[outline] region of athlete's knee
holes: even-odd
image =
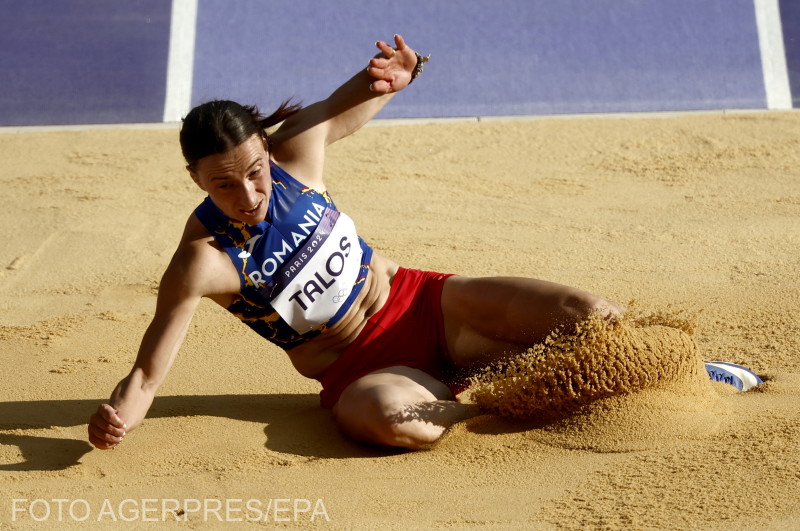
[[[413,449],[420,449],[434,443],[443,435],[444,428],[434,425],[422,418],[421,413],[424,403],[406,403],[398,400],[380,404],[371,417],[368,429],[372,439],[376,444]]]
[[[370,389],[368,393],[361,393],[357,401],[351,400],[344,393],[337,407],[337,421],[341,429],[350,436],[360,441],[372,444],[413,449],[420,449],[433,443],[440,438],[444,431],[442,427],[436,426],[420,418],[420,405],[393,396],[393,389],[383,389],[380,386]]]
[[[577,291],[567,296],[564,302],[564,307],[566,311],[576,322],[584,320],[592,316],[596,316],[608,320],[615,319],[621,316],[625,309],[618,304],[587,292]]]

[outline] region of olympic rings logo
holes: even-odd
[[[341,289],[337,294],[332,297],[332,301],[337,304],[341,303],[343,301],[347,294],[348,290],[346,289]]]

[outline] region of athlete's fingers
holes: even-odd
[[[116,411],[113,407],[108,404],[101,404],[98,408],[98,414],[111,425],[121,429],[127,428],[125,423],[118,415]]]
[[[376,79],[383,79],[386,72],[386,68],[388,60],[384,58],[372,58],[367,69],[367,73],[372,77]]]
[[[399,51],[404,50],[407,46],[402,36],[398,34],[394,34],[394,40],[396,45],[396,49]]]
[[[90,433],[89,436],[89,440],[90,444],[96,448],[102,450],[112,449],[114,445],[111,444],[97,438]]]
[[[367,68],[367,72],[370,76],[376,80],[383,80],[385,71],[386,70],[371,66]]]
[[[374,57],[370,59],[369,65],[373,67],[381,69],[386,68],[389,64],[389,59],[379,56],[378,57]]]
[[[111,437],[122,439],[126,433],[125,431],[110,425],[97,415],[94,415],[90,420],[88,427],[90,432],[100,436],[100,432],[107,434]]]
[[[122,441],[124,437],[120,436],[115,436],[105,431],[99,427],[94,424],[89,424],[88,429],[90,440],[93,438],[102,442],[116,445]]]
[[[104,418],[100,414],[96,413],[90,417],[90,420],[89,424],[94,426],[99,429],[113,436],[120,437],[124,436],[126,433],[126,429],[117,427],[110,423]]]
[[[98,438],[91,434],[89,436],[89,442],[96,448],[102,450],[114,449],[117,445],[117,443],[110,443]]]
[[[383,41],[376,41],[376,45],[381,52],[385,58],[389,59],[393,57],[396,53],[394,49],[385,42]]]

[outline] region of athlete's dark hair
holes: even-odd
[[[199,160],[206,156],[222,153],[241,144],[255,134],[260,136],[268,147],[269,139],[265,130],[279,123],[300,110],[302,106],[287,100],[282,103],[275,112],[267,116],[261,114],[256,106],[244,106],[230,100],[213,100],[193,108],[184,119],[180,133],[180,142],[183,155],[189,168],[194,168]]]

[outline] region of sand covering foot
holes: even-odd
[[[707,376],[686,322],[650,316],[646,318],[623,318],[610,322],[595,316],[579,324],[571,334],[555,333],[523,354],[487,368],[473,378],[472,399],[485,411],[506,417],[551,420],[563,418],[600,399],[622,395],[677,382],[695,382]]]

